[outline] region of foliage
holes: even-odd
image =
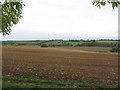
[[[13,46],[16,47],[18,46],[18,43],[14,43]]]
[[[0,25],[1,23],[0,29],[0,33],[2,33],[4,35],[9,34],[10,30],[11,32],[11,27],[19,22],[19,21],[22,17],[22,11],[24,6],[25,6],[23,2],[21,1],[23,0],[17,0],[16,2],[12,0],[5,0],[4,2],[0,2],[0,11],[1,9],[0,13],[1,11],[2,13],[0,16],[2,15],[1,19],[2,17],[2,20],[0,20]]]
[[[41,44],[41,47],[49,47],[45,44]]]
[[[120,52],[120,47],[112,47],[110,50],[110,52]]]
[[[86,40],[82,41],[84,40],[78,42],[74,42],[63,40],[63,41],[59,43],[60,42],[56,43],[52,42],[51,44],[45,44],[45,42],[49,42],[45,40],[43,41],[4,41],[3,40],[2,45],[14,45],[12,44],[17,43],[19,46],[24,45],[37,45],[43,47],[54,47],[69,46],[92,46],[107,47],[117,47],[119,45],[118,41],[114,40],[103,41],[99,40]],[[51,42],[51,40],[48,41]]]
[[[119,45],[117,41],[116,43],[114,42],[109,43],[111,42],[85,42],[83,43],[75,45],[78,46],[93,46],[106,47],[117,47]]]
[[[101,6],[105,6],[107,3],[111,4],[113,8],[118,7],[118,6],[120,3],[120,1],[116,0],[92,0],[93,4],[94,5],[100,8]]]

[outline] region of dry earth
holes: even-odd
[[[116,84],[118,80],[118,54],[116,53],[98,53],[84,52],[77,50],[68,49],[54,48],[36,48],[16,47],[12,47],[8,46],[10,47],[3,47],[3,64],[3,76],[27,77],[43,79],[63,80],[69,80],[93,82],[97,82],[109,84]]]

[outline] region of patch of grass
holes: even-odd
[[[118,43],[118,41],[97,41],[95,42],[102,43]]]
[[[30,84],[26,83],[28,84],[24,83],[20,83],[10,82],[3,82],[2,84],[2,88],[63,88],[65,87],[54,86],[40,85]]]
[[[64,43],[73,44],[80,44],[84,42],[66,42]]]
[[[65,81],[51,80],[42,80],[38,79],[26,78],[12,77],[3,77],[2,79],[5,81],[12,81],[13,83],[8,82],[4,82],[3,84],[3,88],[10,87],[25,87],[29,88],[27,87],[31,88],[36,87],[34,88],[40,87],[44,87],[42,88],[46,87],[50,87],[49,88],[51,87],[63,88],[67,87],[65,88],[72,87],[80,87],[78,88],[83,87],[98,88],[118,88],[118,85],[116,84],[110,85],[99,83],[92,83],[84,82],[70,81]],[[25,84],[26,83],[31,83],[32,84],[32,83],[35,85],[31,85],[27,84],[29,85]],[[20,84],[20,83],[25,83],[24,84]],[[48,85],[46,86],[43,85]],[[39,85],[41,86],[38,86]]]

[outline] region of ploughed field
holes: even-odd
[[[85,51],[98,52],[104,52],[107,53],[105,52],[109,53],[111,48],[109,47],[98,47],[90,46],[92,47],[87,47],[83,46],[85,47],[81,46],[83,47],[57,47],[60,48],[67,49],[78,50]]]
[[[97,82],[109,84],[117,84],[118,82],[118,54],[116,53],[103,53],[91,52],[87,52],[78,50],[59,48],[36,48],[16,47],[12,47],[8,46],[10,47],[2,47],[3,51],[3,55],[2,59],[3,59],[2,64],[3,68],[3,76],[15,77],[36,78],[41,79],[60,80],[78,81],[83,82],[92,82],[96,83]]]

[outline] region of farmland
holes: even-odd
[[[72,50],[83,51],[96,52],[100,52],[107,53],[105,52],[109,53],[111,48],[109,47],[86,47],[82,46],[84,47],[56,47],[59,48],[63,49],[67,50],[65,49]]]
[[[69,47],[68,46],[72,47],[71,46],[75,47],[73,46],[85,46],[89,47],[87,46],[100,47],[117,47],[119,43],[118,44],[118,40],[35,40],[33,41],[3,41],[2,44],[4,46],[9,45],[13,45],[13,46],[17,45],[21,46],[30,45],[40,46],[45,45],[48,47],[54,47],[65,46]]]
[[[5,82],[8,83],[7,81],[9,81],[14,82],[10,78],[14,77],[29,78],[39,79],[46,80],[56,80],[56,84],[59,81],[68,81],[79,82],[79,84],[83,82],[96,83],[101,83],[109,85],[117,84],[118,82],[118,54],[116,53],[104,52],[103,54],[102,52],[98,53],[95,51],[96,52],[91,52],[91,50],[85,51],[82,50],[77,48],[77,49],[72,47],[72,48],[69,47],[65,49],[65,48],[62,47],[58,48],[48,47],[50,48],[27,47],[17,46],[19,47],[7,46],[3,46],[3,77],[10,77],[7,79],[5,79]],[[74,87],[72,86],[66,86],[69,87]]]

